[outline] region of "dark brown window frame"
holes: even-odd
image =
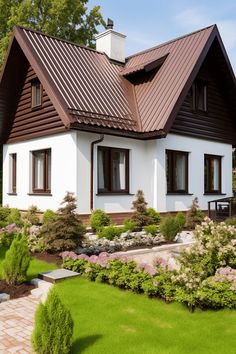
[[[196,79],[192,86],[192,108],[193,112],[207,115],[208,113],[208,83],[206,80],[202,79],[198,78],[200,79]],[[204,85],[202,86],[206,87],[206,92],[204,92],[204,101],[203,103],[205,107],[205,109],[200,109],[198,106],[198,99],[199,101],[198,94],[199,90],[198,89],[198,85]]]
[[[17,180],[17,154],[15,153],[11,153],[10,156],[11,162],[10,160],[11,166],[11,180],[10,193],[15,194],[16,194],[17,190],[17,184],[16,186]]]
[[[42,106],[42,86],[39,80],[37,79],[33,79],[31,82],[31,107],[32,109],[36,109]],[[38,104],[35,103],[36,99],[36,93],[35,89],[36,85],[39,85],[40,89],[40,103]]]
[[[98,189],[98,195],[104,195],[109,194],[116,195],[129,194],[129,150],[127,149],[117,148],[102,146],[98,146],[97,157],[99,152],[100,151],[108,151],[109,156],[108,173],[108,189],[104,190],[105,189],[99,189],[99,184],[98,186],[97,191]],[[119,190],[113,190],[112,187],[112,168],[111,170],[112,162],[112,156],[114,152],[124,152],[125,154],[125,189]],[[99,166],[97,163],[97,176],[99,176]],[[99,177],[97,177],[98,183],[99,183]]]
[[[218,155],[206,154],[204,154],[204,194],[222,194],[222,156]],[[217,159],[219,162],[219,174],[218,178],[219,182],[219,189],[215,190],[206,190],[206,175],[205,171],[206,167],[206,159]],[[209,179],[211,178],[211,174],[209,170],[208,172],[208,175]],[[210,180],[208,182],[208,185],[211,185]]]
[[[169,175],[170,180],[170,184],[171,188],[169,190],[168,187],[168,182],[167,185],[167,194],[188,194],[189,182],[189,175],[189,153],[187,152],[176,150],[168,150],[170,149],[166,150],[166,158],[168,154],[169,156],[168,158],[170,162],[171,160],[171,165],[168,172],[169,172],[170,176]],[[174,168],[176,159],[175,156],[178,154],[182,154],[184,155],[186,160],[185,179],[185,188],[182,190],[177,190],[175,184]],[[166,182],[167,180],[167,162],[166,164]]]
[[[51,188],[48,187],[48,171],[49,173],[48,164],[48,157],[50,153],[51,155],[51,149],[43,149],[41,150],[36,150],[31,152],[32,154],[32,192],[36,194],[40,193],[41,194],[50,194],[51,192]],[[35,157],[36,153],[44,153],[44,158],[43,177],[43,187],[42,189],[38,188],[35,187]]]

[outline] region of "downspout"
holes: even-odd
[[[99,139],[92,142],[91,143],[91,161],[90,178],[90,209],[92,212],[94,205],[94,145],[99,143],[103,141],[104,139],[104,134],[101,134]]]

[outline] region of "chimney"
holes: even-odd
[[[112,20],[108,18],[107,22],[106,29],[105,31],[101,33],[96,35],[95,40],[96,38],[96,50],[104,52],[107,54],[109,58],[120,62],[125,62],[125,40],[126,36],[125,35],[115,31],[113,29],[114,24]]]

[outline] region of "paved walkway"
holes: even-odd
[[[26,354],[33,352],[30,343],[30,339],[32,332],[34,324],[34,316],[39,300],[35,299],[32,295],[14,300],[7,301],[0,304],[0,354],[13,354],[11,353]]]

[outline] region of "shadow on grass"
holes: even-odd
[[[75,340],[73,343],[72,349],[72,353],[77,354],[83,353],[86,348],[92,345],[98,340],[102,338],[102,335],[91,335],[89,336],[85,336]]]

